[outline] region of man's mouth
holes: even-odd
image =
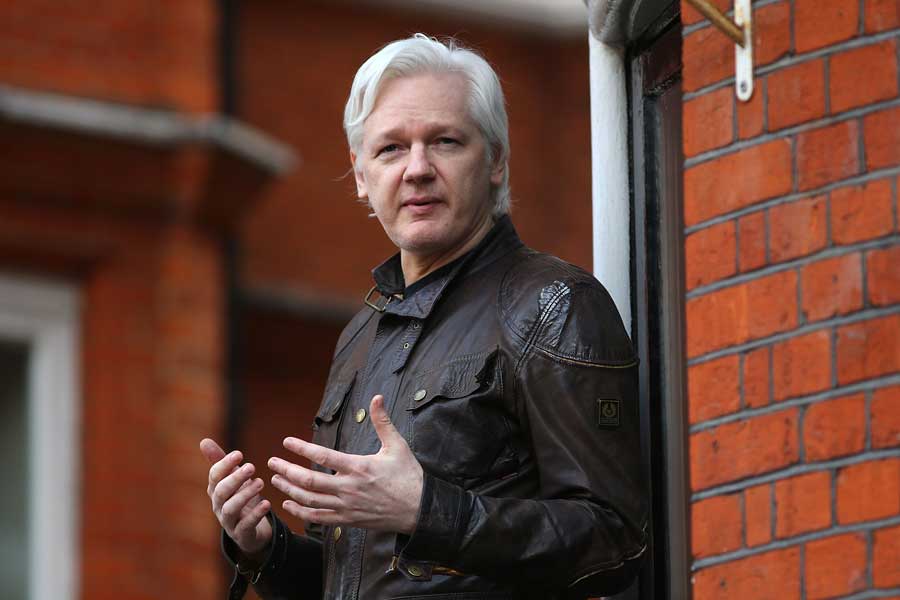
[[[402,206],[424,206],[437,203],[438,201],[436,198],[428,196],[422,196],[420,197],[414,197],[403,201]]]
[[[402,207],[408,209],[413,215],[425,215],[431,212],[440,202],[437,198],[429,196],[418,196],[403,200]]]

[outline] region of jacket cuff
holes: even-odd
[[[461,487],[444,481],[425,472],[421,501],[415,529],[409,536],[399,534],[397,538],[395,549],[401,563],[408,561],[435,563],[445,565],[451,564],[459,554],[460,543],[468,524],[471,508],[467,494]]]
[[[221,544],[222,552],[235,571],[234,578],[230,587],[229,598],[241,598],[246,590],[249,583],[255,584],[266,576],[275,573],[286,555],[287,543],[287,527],[270,510],[266,517],[269,521],[272,528],[273,536],[263,561],[253,569],[242,562],[243,555],[235,542],[222,529]]]

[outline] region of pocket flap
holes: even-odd
[[[492,377],[494,364],[497,351],[491,351],[457,358],[431,371],[422,374],[415,378],[415,383],[412,389],[408,410],[415,410],[439,398],[450,399],[461,398],[475,392]]]
[[[335,381],[326,391],[321,406],[315,417],[317,423],[323,422],[325,423],[333,421],[338,414],[355,380],[356,372],[349,379]]]

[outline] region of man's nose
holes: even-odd
[[[404,181],[413,182],[429,179],[433,177],[435,173],[434,168],[429,158],[426,146],[423,144],[414,144],[411,148],[409,154],[409,159],[404,172]]]

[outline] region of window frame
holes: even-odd
[[[27,394],[28,424],[28,449],[29,549],[27,581],[28,599],[49,598],[73,600],[79,596],[80,564],[79,528],[81,499],[80,486],[80,408],[81,404],[79,340],[80,322],[78,289],[71,284],[11,275],[0,274],[0,338],[25,344],[28,350]]]

